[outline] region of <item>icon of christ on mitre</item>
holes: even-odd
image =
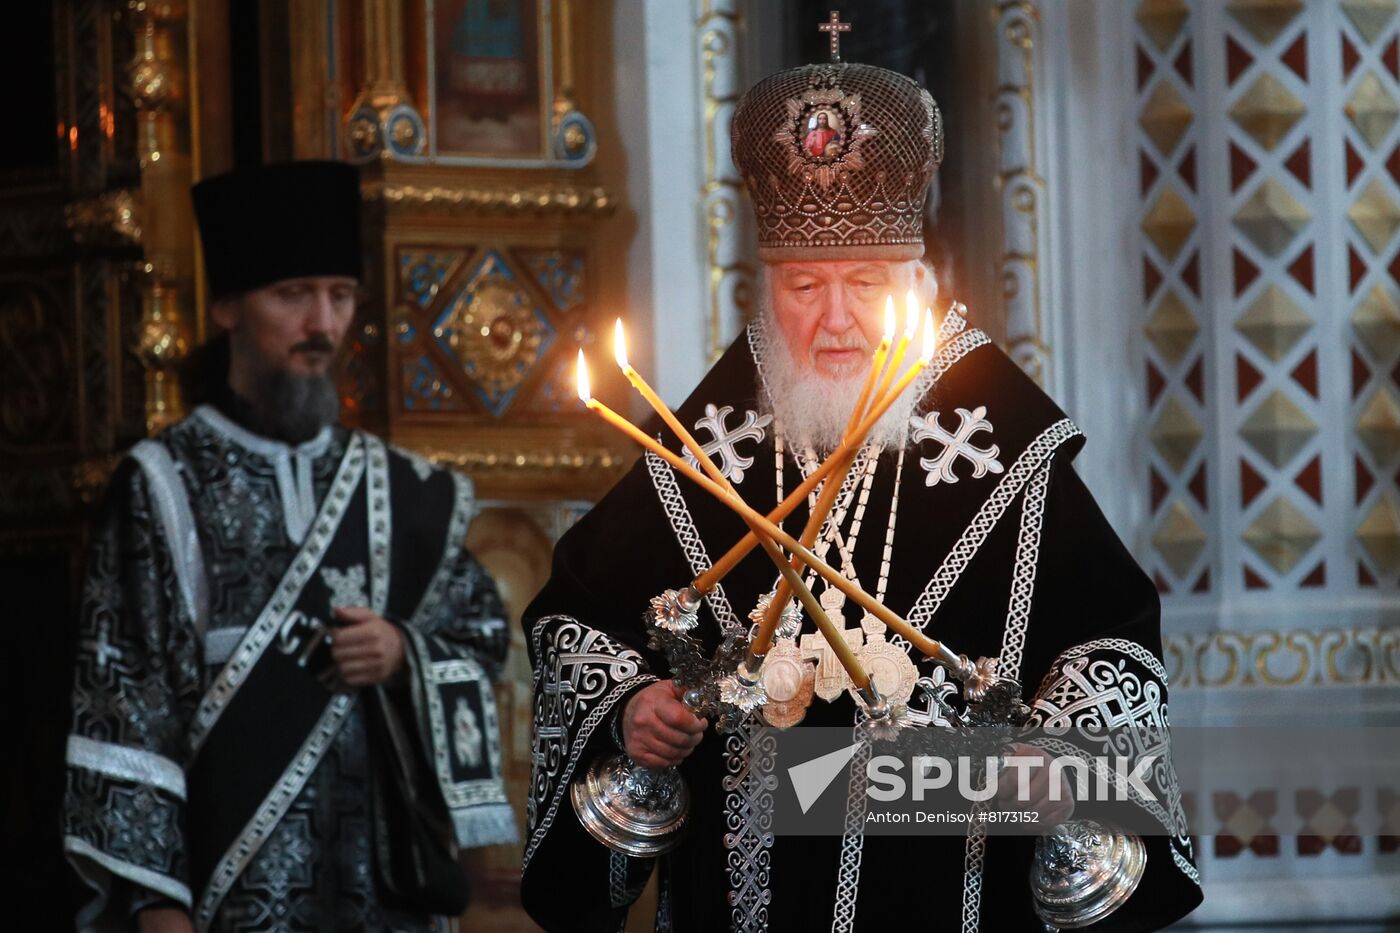
[[[839,146],[841,135],[831,123],[831,114],[825,109],[817,112],[808,122],[809,128],[803,140],[803,147],[809,157],[816,158],[824,158],[835,153],[832,147]]]
[[[893,295],[911,346],[936,346],[915,379],[872,425],[821,520],[822,483],[777,525],[796,539],[817,511],[810,552],[920,631],[974,657],[998,658],[1000,675],[1023,684],[1032,723],[1077,725],[1076,713],[1109,702],[1116,685],[1079,676],[1087,663],[1148,688],[1133,715],[1165,726],[1167,698],[1156,587],[1132,559],[1070,464],[1085,441],[1071,419],[939,290],[924,257],[924,204],[945,143],[939,111],[930,95],[905,75],[834,59],[778,72],[755,84],[739,102],[732,124],[733,156],[753,199],[762,265],[757,315],[674,414],[752,512],[768,517],[843,442],[888,330],[887,300]],[[648,453],[557,545],[551,578],[523,618],[535,678],[534,737],[522,898],[533,919],[550,930],[617,930],[652,875],[657,874],[657,930],[886,930],[912,919],[925,930],[1040,931],[1028,881],[1035,839],[1009,836],[866,836],[860,827],[867,778],[859,755],[834,783],[848,806],[845,836],[791,836],[770,830],[775,793],[791,793],[761,772],[765,733],[816,726],[853,728],[876,694],[927,728],[942,728],[943,669],[842,589],[809,569],[800,574],[815,601],[784,610],[757,674],[767,698],[719,731],[693,712],[664,655],[650,646],[645,618],[660,594],[703,577],[752,527],[676,468],[692,452],[678,433],[658,420],[642,427],[673,456]],[[688,821],[680,843],[660,856],[636,856],[602,844],[571,805],[570,788],[599,756],[623,754],[641,769],[678,768],[690,790]],[[1152,930],[1170,924],[1200,903],[1199,881],[1182,822],[1144,839],[1140,882],[1092,923],[1093,930]],[[754,548],[703,595],[692,636],[709,649],[759,628],[782,581],[765,551]],[[1032,802],[1048,825],[1070,819],[1072,804],[1041,797]],[[811,610],[817,601],[848,653],[815,627]],[[853,682],[841,656],[852,654],[869,674],[869,690]],[[1169,763],[1162,778],[1174,814],[1181,806]],[[938,317],[904,312],[909,292],[916,306],[942,309]]]

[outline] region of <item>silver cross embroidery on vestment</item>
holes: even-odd
[[[766,436],[766,429],[773,419],[771,414],[760,415],[751,410],[745,412],[743,422],[732,430],[726,425],[735,408],[727,405],[717,409],[714,404],[706,404],[705,415],[696,422],[695,431],[707,430],[715,439],[702,445],[702,450],[706,456],[712,457],[718,453],[720,460],[719,468],[726,478],[736,484],[742,483],[745,471],[753,465],[754,458],[740,455],[736,446],[743,441],[750,440],[761,444]],[[688,449],[685,456],[688,463],[698,468],[698,461]]]
[[[362,563],[347,567],[343,572],[335,568],[325,567],[320,569],[321,576],[327,587],[331,592],[331,608],[343,608],[365,606],[369,604],[366,586],[366,568]]]
[[[955,410],[961,422],[955,432],[950,433],[941,426],[938,411],[930,411],[922,419],[916,416],[910,419],[915,443],[932,440],[943,445],[944,449],[937,457],[920,459],[920,464],[927,471],[926,486],[933,486],[943,482],[951,484],[959,481],[954,469],[959,457],[967,460],[974,466],[971,478],[978,479],[990,473],[999,474],[1005,470],[997,458],[1000,448],[994,444],[987,448],[981,448],[970,443],[973,435],[983,432],[990,434],[994,427],[986,417],[986,406],[979,406],[970,412],[962,407]]]
[[[109,623],[104,620],[100,625],[97,640],[88,639],[80,643],[82,647],[92,652],[97,664],[98,670],[105,671],[110,661],[119,661],[123,659],[123,653],[109,638]]]

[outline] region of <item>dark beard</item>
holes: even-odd
[[[334,379],[331,375],[300,375],[269,363],[259,357],[254,364],[253,397],[244,400],[247,404],[248,428],[258,434],[290,444],[300,444],[313,438],[326,426],[335,422],[339,417],[340,401]]]

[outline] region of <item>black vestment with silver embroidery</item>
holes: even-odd
[[[189,909],[199,929],[222,931],[427,930],[430,920],[385,898],[373,871],[369,777],[378,755],[368,740],[362,703],[350,702],[311,772],[298,778],[280,816],[261,832],[214,899],[192,875],[196,843],[190,826],[205,825],[190,808],[214,805],[195,798],[196,725],[210,690],[273,599],[343,476],[348,455],[380,457],[386,504],[400,503],[383,561],[387,606],[409,609],[383,613],[405,629],[409,671],[405,685],[387,690],[425,761],[454,762],[451,725],[428,701],[447,667],[468,665],[486,677],[499,675],[508,643],[503,607],[490,576],[460,545],[473,505],[469,482],[338,426],[295,448],[254,435],[217,408],[204,407],[125,457],[115,472],[94,535],[84,585],[65,805],[65,850],[93,896],[78,912],[78,926],[125,925],[142,906],[164,904]],[[423,774],[445,821],[455,820],[459,845],[501,841],[512,833],[503,799],[470,814],[443,804],[455,792],[451,777]],[[323,572],[314,582],[328,620],[331,607],[370,604],[364,566]],[[499,761],[497,725],[478,710],[470,735]],[[239,775],[222,772],[200,780],[215,788]],[[418,512],[439,516],[436,524],[417,521]],[[209,916],[197,919],[202,900]]]
[[[956,434],[958,409],[973,421],[980,407],[991,431],[974,439],[984,453],[995,443],[997,463],[982,471],[936,440],[937,431],[916,431],[898,486],[898,519],[885,604],[962,654],[1003,658],[1042,721],[1113,702],[1111,695],[1075,695],[1074,665],[1105,660],[1124,676],[1153,685],[1150,716],[1166,719],[1158,597],[1069,464],[1083,438],[1053,402],[983,335],[952,319],[924,384],[918,420]],[[747,530],[734,515],[656,457],[647,456],[559,541],[551,579],[523,619],[535,675],[535,736],[522,896],[531,916],[550,930],[617,930],[656,864],[611,852],[585,832],[571,807],[567,786],[596,756],[613,753],[612,721],[634,692],[667,674],[663,658],[648,650],[643,617],[652,596],[688,584]],[[693,794],[691,823],[681,847],[660,859],[658,930],[887,930],[916,918],[920,928],[973,931],[1041,930],[1032,909],[1028,878],[1033,842],[1030,838],[893,837],[782,837],[769,831],[773,786],[762,774],[766,748],[760,721],[752,719],[732,735],[710,732],[681,768]],[[1148,840],[1147,874],[1127,903],[1091,929],[1130,931],[1157,929],[1188,913],[1201,899],[1188,837],[1164,834]],[[694,425],[713,409],[760,413],[762,339],[752,331],[731,347],[677,412],[683,424]],[[749,626],[748,613],[777,578],[763,551],[755,549],[705,602],[695,634],[712,650],[726,631]],[[896,494],[897,456],[885,451],[875,468],[862,534],[852,556],[859,580],[872,593],[880,571],[885,523]],[[728,452],[745,460],[739,493],[765,515],[778,502],[773,430]],[[832,702],[814,700],[801,726],[851,726],[856,719],[853,698],[843,693]],[[858,813],[864,784],[851,771],[849,813]],[[783,523],[796,536],[808,517],[805,504]],[[796,463],[785,453],[786,492],[801,481]],[[682,450],[676,438],[652,423],[670,449]]]

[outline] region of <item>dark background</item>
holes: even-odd
[[[104,420],[94,407],[117,405],[102,396],[102,374],[56,373],[56,382],[34,385],[0,361],[0,425],[0,587],[6,632],[0,694],[6,719],[0,763],[0,929],[26,932],[68,930],[83,887],[67,866],[61,848],[64,749],[70,718],[76,616],[87,530],[101,497],[60,488],[58,479],[85,463],[99,463],[133,443],[142,433],[140,406],[109,414],[106,433],[91,426]],[[126,70],[134,54],[123,3],[106,0],[27,0],[5,5],[5,35],[13,40],[0,58],[0,86],[9,89],[5,141],[0,154],[0,358],[23,354],[36,335],[12,309],[31,286],[54,295],[51,312],[71,343],[116,340],[124,379],[134,379],[139,400],[140,366],[131,351],[136,335],[75,334],[93,318],[106,321],[118,317],[111,306],[71,297],[93,281],[123,290],[140,257],[130,246],[78,243],[67,234],[66,206],[140,183]],[[261,57],[269,38],[255,2],[228,3],[234,164],[256,164],[264,159],[264,128],[277,120],[265,113]],[[53,416],[37,427],[13,420],[11,408],[24,415],[21,396],[54,386],[68,397],[53,400]],[[105,144],[95,100],[113,86],[112,133]]]

